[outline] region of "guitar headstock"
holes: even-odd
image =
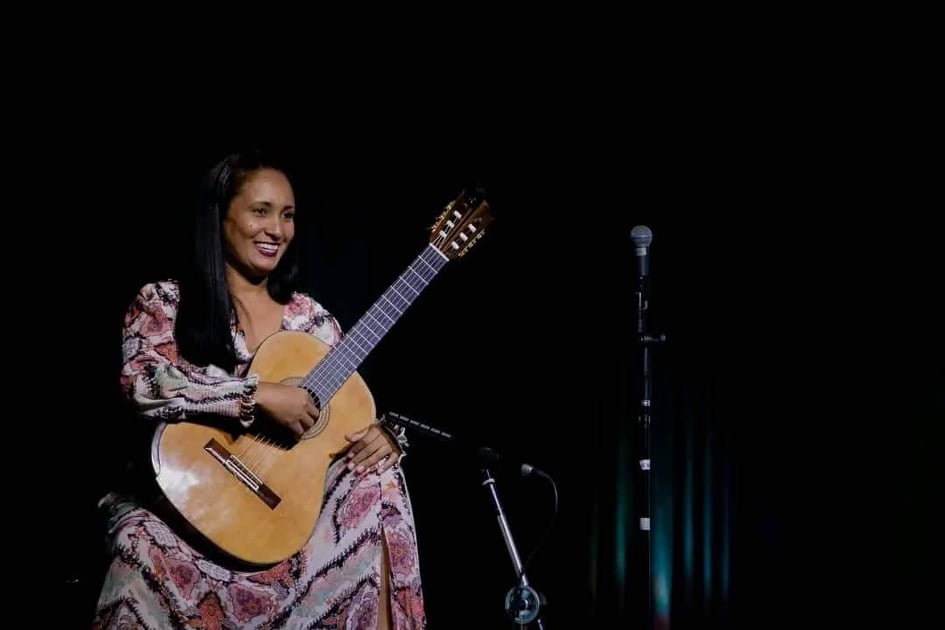
[[[431,229],[431,244],[450,260],[464,255],[485,234],[485,229],[493,219],[488,202],[482,189],[476,188],[472,190],[464,190],[446,206]]]

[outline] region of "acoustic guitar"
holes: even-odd
[[[159,488],[184,519],[219,551],[251,566],[273,565],[299,551],[311,536],[322,508],[327,470],[335,458],[351,444],[343,437],[372,422],[376,412],[372,394],[356,369],[448,261],[464,255],[481,238],[492,219],[489,205],[480,189],[463,192],[444,208],[432,227],[429,243],[405,270],[333,348],[305,331],[280,331],[262,341],[248,370],[263,381],[297,385],[309,391],[321,410],[318,420],[299,440],[290,442],[256,431],[231,432],[208,424],[183,422],[162,424],[154,435],[151,448],[151,461]]]

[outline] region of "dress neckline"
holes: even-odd
[[[230,323],[231,331],[234,341],[234,347],[238,359],[244,363],[249,363],[254,357],[257,351],[250,351],[247,345],[245,334],[237,319],[235,308],[231,312]],[[282,305],[282,316],[279,330],[277,332],[286,330],[289,316],[289,306],[292,301],[292,298],[286,304]],[[259,345],[265,342],[264,338]],[[258,345],[256,350],[258,351]]]

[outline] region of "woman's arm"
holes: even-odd
[[[253,422],[258,376],[236,377],[215,366],[201,367],[191,365],[180,357],[174,334],[174,321],[176,316],[179,296],[174,285],[167,283],[152,283],[143,287],[136,296],[126,313],[123,324],[121,386],[126,399],[132,401],[141,415],[167,421],[191,420],[205,414],[235,418],[246,428]]]

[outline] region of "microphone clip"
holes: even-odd
[[[642,346],[652,346],[664,344],[667,340],[667,336],[661,333],[657,335],[643,334],[637,337],[637,342]]]

